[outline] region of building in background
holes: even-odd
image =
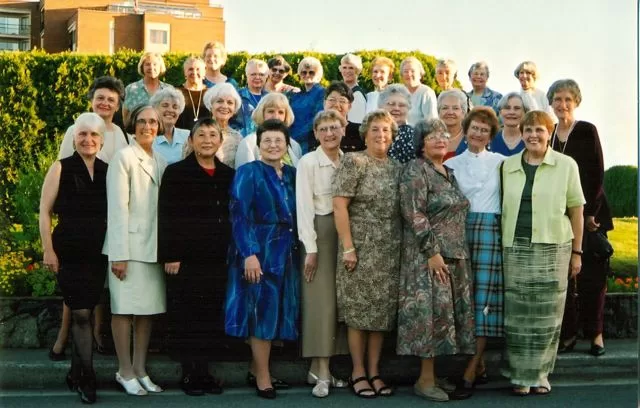
[[[140,1],[122,0],[41,0],[37,2],[0,0],[0,49],[13,49],[22,50],[36,47],[52,53],[70,50],[85,53],[112,53],[122,48],[160,52],[175,51],[200,53],[205,42],[214,40],[225,42],[225,26],[222,6],[210,5],[208,0],[185,0],[181,1],[159,0]],[[12,42],[3,47],[9,35]],[[4,27],[3,18],[7,19]],[[34,27],[37,34],[33,35]]]

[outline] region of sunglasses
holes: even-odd
[[[275,74],[276,73],[278,73],[282,75],[286,73],[287,71],[286,69],[282,68],[271,68],[271,72]]]
[[[300,73],[301,76],[305,76],[309,75],[313,76],[315,75],[315,71],[311,70],[308,71],[304,70]]]

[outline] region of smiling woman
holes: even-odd
[[[220,127],[221,131],[222,145],[216,152],[216,157],[229,167],[235,168],[235,158],[238,146],[242,140],[242,135],[236,130],[229,125],[232,118],[239,110],[242,104],[240,96],[233,85],[229,83],[222,83],[208,90],[204,96],[204,103],[206,108],[211,111],[212,116]]]
[[[175,127],[178,118],[183,111],[185,106],[185,101],[182,93],[173,88],[167,88],[161,90],[151,97],[150,102],[151,106],[157,111],[163,124],[164,131],[155,138],[153,144],[153,149],[162,155],[169,165],[182,159],[182,152],[186,144],[189,134],[188,130]]]

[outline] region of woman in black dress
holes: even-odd
[[[96,157],[104,142],[105,122],[95,113],[82,113],[74,124],[74,152],[72,156],[55,162],[48,171],[43,184],[40,206],[40,231],[44,254],[43,265],[55,273],[66,304],[72,311],[73,354],[71,368],[66,379],[69,388],[78,392],[83,403],[93,403],[96,399],[96,383],[92,360],[92,349],[93,339],[90,316],[99,299],[104,284],[107,265],[106,258],[101,253],[106,231],[107,206],[106,191],[106,178],[107,164]],[[52,212],[58,216],[58,224],[51,234]]]
[[[167,278],[167,310],[169,322],[168,343],[170,356],[182,363],[181,389],[188,395],[218,394],[222,392],[220,385],[208,372],[208,365],[223,336],[223,307],[225,296],[227,269],[226,256],[231,234],[229,215],[229,190],[235,171],[214,157],[223,142],[222,130],[212,117],[199,120],[194,126],[187,141],[194,151],[183,160],[167,167],[162,180],[159,196],[158,251],[159,262],[164,262]]]

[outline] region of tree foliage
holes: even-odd
[[[638,169],[636,166],[624,165],[618,165],[610,168],[605,171],[604,180],[604,187],[610,208],[613,217],[626,217],[633,216],[637,217],[638,213],[637,205],[638,191]]]

